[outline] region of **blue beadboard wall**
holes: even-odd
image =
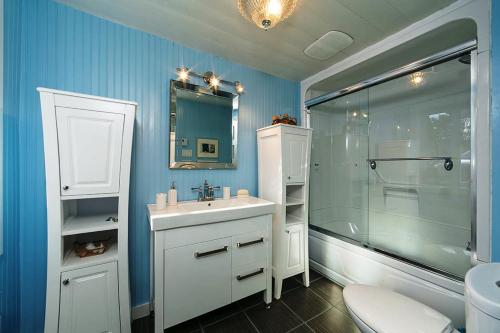
[[[6,74],[5,90],[13,94],[5,99],[11,110],[12,120],[7,119],[5,136],[6,148],[5,202],[8,257],[20,259],[7,283],[9,293],[19,292],[19,312],[8,319],[20,322],[22,332],[39,332],[43,329],[46,274],[46,211],[42,132],[39,97],[34,88],[40,86],[135,101],[139,103],[135,126],[131,183],[129,236],[131,292],[133,305],[145,304],[149,299],[149,237],[145,205],[154,201],[156,192],[166,191],[172,181],[176,180],[180,200],[192,199],[196,196],[188,190],[191,186],[200,185],[205,178],[211,183],[234,188],[248,188],[254,196],[257,192],[256,129],[269,124],[273,114],[286,113],[297,116],[299,108],[299,85],[226,60],[217,56],[190,49],[173,42],[89,15],[48,0],[6,0],[6,28],[12,36],[20,33],[20,38],[7,40],[5,68],[16,72]],[[229,80],[240,80],[245,86],[246,92],[241,99],[238,162],[237,170],[193,171],[167,169],[169,80],[175,78],[175,68],[184,65],[199,71],[211,70]],[[9,297],[9,306],[17,304]]]
[[[19,306],[20,302],[19,257],[19,232],[20,228],[19,207],[19,148],[18,144],[19,130],[18,114],[20,101],[19,97],[20,75],[19,77],[20,59],[21,13],[19,2],[6,0],[4,4],[4,94],[4,123],[3,139],[4,147],[3,151],[4,175],[3,191],[4,207],[3,213],[4,229],[3,254],[0,258],[0,312],[2,316],[0,332],[19,332],[20,318]]]

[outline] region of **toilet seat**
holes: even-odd
[[[454,330],[450,319],[433,309],[408,297],[384,288],[357,284],[345,286],[343,293],[344,301],[356,324],[361,329],[363,333],[399,333],[403,332],[408,333],[445,333],[458,332]]]
[[[361,331],[363,333],[378,333],[373,330],[367,325],[358,317],[356,315],[346,304],[346,307],[352,319],[356,325]]]

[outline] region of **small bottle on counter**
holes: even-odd
[[[168,192],[168,205],[170,206],[177,205],[177,192],[175,182],[172,182],[172,184],[171,188]]]
[[[228,200],[226,199],[230,199],[230,187],[223,187],[223,199]]]

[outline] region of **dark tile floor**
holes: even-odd
[[[331,333],[359,333],[351,319],[343,302],[341,287],[311,270],[310,275],[311,284],[309,288],[304,288],[301,283],[301,275],[289,278],[284,281],[282,296],[280,300],[274,300],[270,308],[266,308],[262,298],[262,293],[256,294],[229,305],[165,330],[166,333],[185,332],[227,333],[240,332],[283,333],[290,332],[297,333],[308,332]],[[153,332],[153,317],[146,317],[134,321],[132,327],[132,333],[146,333]]]

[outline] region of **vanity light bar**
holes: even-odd
[[[242,84],[238,81],[230,81],[224,80],[218,77],[212,72],[209,71],[202,74],[192,71],[186,67],[182,67],[176,69],[178,76],[178,80],[184,82],[189,81],[189,76],[200,78],[205,82],[209,88],[216,89],[221,85],[225,85],[234,87],[237,94],[241,94],[244,92],[244,88]]]

